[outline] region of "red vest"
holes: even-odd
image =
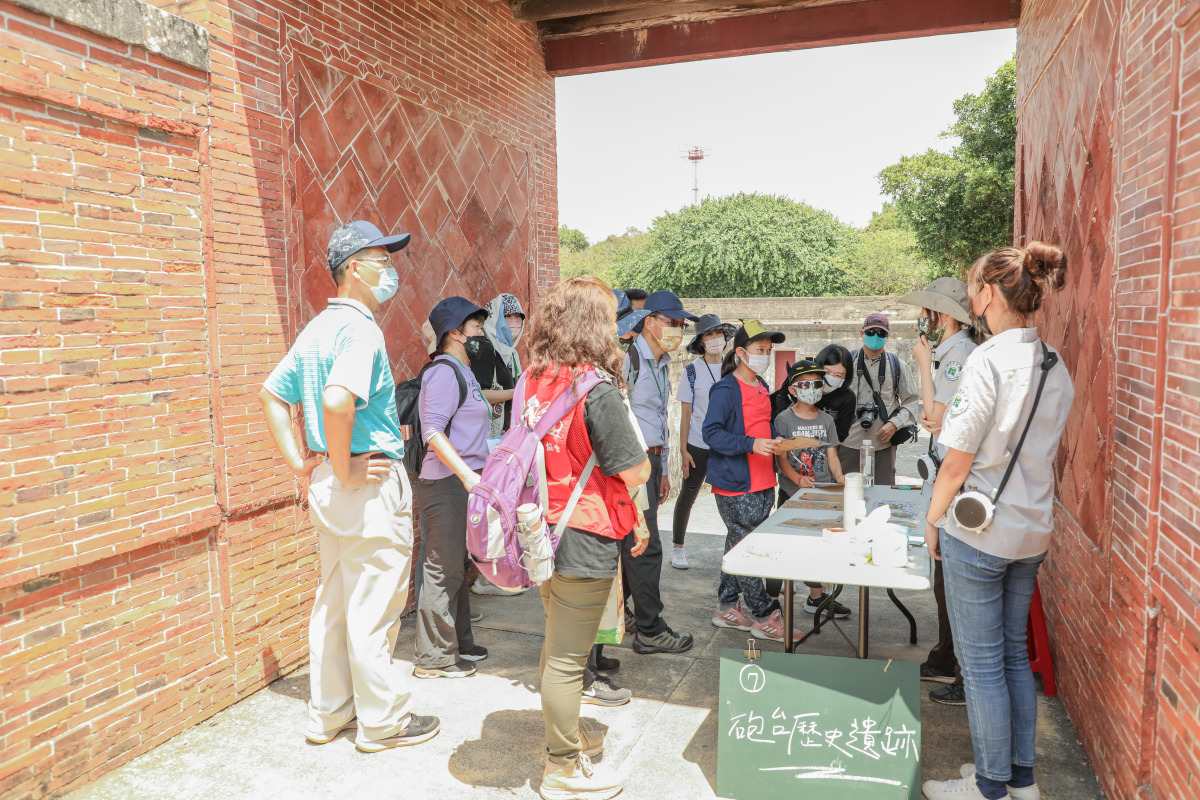
[[[578,403],[572,411],[542,439],[545,452],[549,512],[546,520],[551,524],[557,524],[584,467],[593,452],[585,421],[585,400]],[[604,476],[598,464],[592,472],[568,523],[573,528],[615,539],[622,539],[634,528],[637,518],[636,507],[624,482],[617,476]],[[526,392],[527,404],[532,400],[544,408],[569,386],[572,379],[569,368],[560,368],[555,372],[548,370],[537,379],[527,378]],[[580,365],[585,370],[595,369],[590,365]]]

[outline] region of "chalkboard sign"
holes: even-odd
[[[907,663],[884,661],[764,652],[751,662],[740,649],[721,651],[719,713],[717,795],[738,800],[768,800],[772,798],[840,798],[896,800],[920,797],[920,709],[919,664]]]

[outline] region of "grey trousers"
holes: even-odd
[[[416,495],[419,510],[424,554],[422,587],[417,606],[417,630],[414,667],[435,668],[452,665],[459,660],[459,652],[475,646],[470,622],[469,587],[466,578],[468,564],[466,546],[466,512],[468,492],[456,476],[435,480],[420,480]]]
[[[891,485],[895,483],[895,447],[889,446],[882,449],[875,450],[874,457],[875,464],[874,475],[875,485]],[[838,455],[843,474],[860,471],[861,454],[859,449],[838,445]]]

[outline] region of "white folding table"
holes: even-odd
[[[784,524],[789,520],[800,519],[823,523],[823,527],[841,527],[842,511],[792,508],[783,507],[777,510],[722,558],[722,570],[730,574],[784,580],[784,619],[786,652],[793,652],[793,581],[820,582],[837,586],[817,612],[813,630],[800,641],[820,630],[822,613],[828,609],[828,619],[855,650],[859,658],[868,658],[869,616],[869,590],[874,587],[887,589],[890,597],[909,620],[912,640],[915,644],[915,620],[894,594],[895,589],[920,590],[929,588],[932,574],[931,560],[923,543],[923,519],[915,526],[922,536],[911,533],[907,567],[878,567],[862,558],[854,559],[846,550],[824,541],[821,530],[795,527]],[[845,585],[858,585],[860,602],[857,647],[845,634],[832,616],[831,605]],[[880,502],[919,501],[919,492],[909,489],[884,486],[865,488],[868,510]],[[815,491],[802,489],[798,494]]]

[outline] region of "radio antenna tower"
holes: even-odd
[[[698,146],[693,146],[686,151],[685,158],[691,162],[693,166],[693,185],[692,189],[694,197],[694,204],[698,205],[699,201],[698,168],[699,164],[708,154],[704,149]]]

